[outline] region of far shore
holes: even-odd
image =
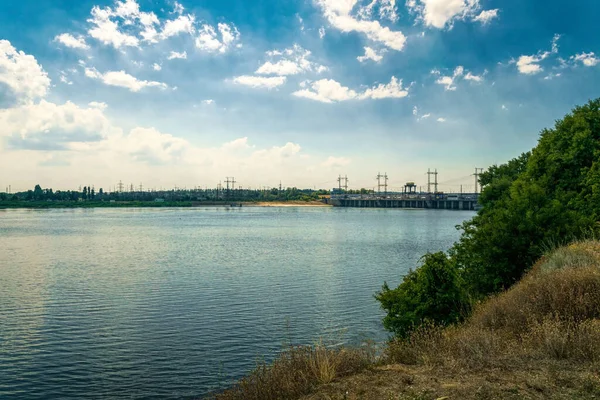
[[[303,201],[275,201],[271,202],[257,202],[253,203],[253,202],[246,203],[246,202],[242,203],[243,206],[256,207],[331,207],[331,205],[326,204],[322,202],[318,201],[307,202]]]

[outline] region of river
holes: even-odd
[[[414,268],[423,253],[448,249],[460,234],[454,227],[475,214],[468,211],[433,210],[276,207],[211,208],[179,209],[94,209],[0,210],[0,399],[109,399],[196,398],[226,386],[250,370],[259,358],[269,360],[287,343],[310,344],[322,339],[328,343],[358,343],[363,339],[385,340],[387,336],[381,325],[382,312],[373,296],[385,281],[395,287],[410,267]]]

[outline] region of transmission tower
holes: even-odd
[[[475,173],[473,174],[475,178],[475,192],[477,195],[478,191],[478,179],[481,173],[483,173],[484,168],[475,168]]]
[[[121,180],[120,180],[117,186],[118,188],[118,192],[121,193],[123,192],[124,186]]]
[[[143,187],[142,183],[140,183],[139,188],[139,192],[143,192]]]
[[[437,169],[434,170],[436,171],[431,171],[429,168],[427,173],[428,177],[428,183],[427,190],[430,195],[431,193],[431,175],[434,175],[434,192],[437,193],[438,191],[437,175],[438,175]]]
[[[380,196],[381,192],[381,187],[384,187],[384,194],[387,195],[388,182],[388,178],[387,173],[384,174],[378,173],[377,177],[378,185],[378,193]],[[384,182],[382,185],[381,180],[382,178]]]
[[[344,189],[346,193],[348,190],[348,180],[347,175],[345,175],[344,180]]]

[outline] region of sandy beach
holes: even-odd
[[[321,202],[317,201],[310,202],[298,201],[291,201],[283,202],[277,201],[279,202],[265,202],[247,203],[243,203],[243,206],[266,207],[331,207],[331,205],[325,204]]]

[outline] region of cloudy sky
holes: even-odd
[[[27,189],[37,184],[65,190],[83,185],[111,188],[120,180],[149,188],[213,186],[231,175],[244,187],[276,186],[333,187],[338,174],[347,175],[351,187],[374,187],[377,172],[388,173],[392,189],[409,180],[425,185],[427,168],[438,168],[443,190],[472,189],[474,168],[503,162],[535,146],[540,130],[579,104],[600,95],[600,1],[584,0],[567,3],[555,0],[232,0],[20,0],[0,3],[0,188]]]

